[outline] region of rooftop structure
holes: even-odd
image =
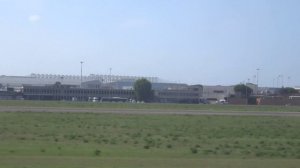
[[[81,76],[79,75],[64,75],[44,74],[32,74],[28,76],[6,76],[4,75],[0,76],[0,84],[4,85],[5,86],[16,87],[24,85],[31,85],[42,86],[52,84],[59,82],[63,84],[72,85],[80,85],[81,83]],[[134,81],[138,79],[145,78],[150,81],[153,82],[157,82],[160,80],[156,77],[150,77],[130,76],[108,75],[101,75],[91,74],[87,76],[82,76],[82,82],[97,80],[101,81],[101,83],[107,83],[116,82],[122,80],[130,81]]]

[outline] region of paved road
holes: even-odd
[[[300,112],[250,112],[228,111],[224,111],[220,112],[214,111],[210,111],[188,110],[166,110],[144,109],[114,109],[92,108],[74,108],[52,107],[15,107],[17,106],[10,107],[6,107],[2,106],[4,107],[0,107],[0,112],[61,112],[84,113],[99,113],[122,114],[128,114],[151,115],[216,115],[221,116],[219,115],[230,116],[276,116],[283,117],[287,116],[294,117],[300,117]]]

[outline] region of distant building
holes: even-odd
[[[246,87],[247,86],[252,89],[252,94],[256,94],[258,90],[258,88],[256,84],[250,83],[246,83]],[[260,91],[260,88],[259,89]]]
[[[201,99],[203,95],[203,89],[202,85],[192,85],[184,88],[176,89],[167,89],[155,90],[155,98],[157,102],[166,103],[195,103],[197,104],[201,102]]]
[[[42,74],[32,74],[28,76],[6,76],[4,75],[0,76],[0,84],[4,85],[5,86],[15,87],[19,87],[23,85],[30,85],[41,86],[53,84],[53,83],[58,82],[68,85],[80,85],[81,83],[81,76],[79,75],[62,75]],[[84,82],[96,80],[100,81],[102,83],[110,83],[123,80],[132,80],[134,81],[141,78],[145,78],[150,81],[153,82],[159,82],[159,79],[156,77],[147,77],[129,76],[107,75],[99,75],[91,74],[88,76],[82,76],[82,81]]]
[[[60,100],[72,100],[73,98],[77,100],[88,100],[92,97],[109,97],[113,96],[120,97],[124,97],[130,99],[134,98],[133,88],[136,80],[144,77],[152,83],[152,88],[155,92],[155,102],[182,103],[195,103],[204,99],[213,102],[223,100],[231,95],[234,95],[234,86],[205,86],[197,85],[191,86],[181,83],[165,83],[159,82],[159,78],[154,77],[119,76],[115,75],[96,75],[92,74],[88,76],[83,76],[81,81],[81,76],[63,75],[39,74],[32,74],[29,76],[0,76],[0,82],[2,90],[9,87],[15,88],[19,92],[23,92],[25,99]],[[250,84],[246,84],[255,91],[257,85]],[[56,85],[59,81],[60,85]]]
[[[155,102],[182,103],[198,103],[200,98],[202,98],[202,93],[203,89],[201,85],[190,86],[186,84],[170,83],[163,83],[156,77],[121,76],[115,75],[98,75],[92,74],[88,76],[82,76],[82,82],[81,80],[81,76],[77,75],[63,75],[41,74],[32,74],[28,76],[6,76],[4,75],[0,76],[0,84],[3,98],[8,99],[11,94],[7,92],[7,88],[14,88],[16,92],[21,93],[24,99],[33,100],[72,100],[87,101],[91,99],[96,100],[100,100],[100,98],[105,98],[108,100],[113,97],[118,97],[128,99],[134,99],[134,84],[137,79],[145,78],[151,82],[155,95]]]
[[[24,99],[29,100],[74,100],[78,101],[111,100],[132,100],[135,98],[133,89],[134,81],[132,80],[126,80],[118,81],[110,83],[104,83],[98,80],[89,81],[83,82],[81,87],[77,85],[64,85],[59,82],[57,82],[53,85],[36,86],[32,85],[23,85],[23,95]],[[202,97],[203,87],[200,85],[194,85],[190,86],[186,84],[162,83],[152,83],[153,88],[154,92],[154,101],[162,103],[198,103]]]
[[[211,103],[213,103],[220,100],[223,100],[230,96],[235,94],[234,90],[234,86],[225,86],[218,85],[214,86],[203,86],[203,99],[205,99],[209,101]]]
[[[53,84],[55,85],[38,86],[24,85],[23,92],[23,96],[25,100],[65,100],[70,101],[74,100],[79,101],[87,101],[91,100],[95,98],[99,99],[103,97],[120,97],[129,99],[133,99],[134,97],[134,92],[131,90],[123,90],[117,89],[109,90],[111,89],[87,88],[82,88],[70,85],[62,85],[59,83]]]
[[[300,92],[300,86],[296,86],[296,87],[293,88],[297,90],[298,90],[299,94]]]

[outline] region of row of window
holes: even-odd
[[[54,89],[50,89],[32,88],[24,88],[24,94],[82,94],[86,95],[87,94],[96,95],[100,95],[119,94],[132,95],[134,94],[133,91],[127,90],[99,90],[75,89],[62,90]]]
[[[173,96],[173,97],[177,96],[181,97],[186,96],[191,97],[196,96],[194,97],[199,97],[199,94],[197,93],[190,93],[184,92],[186,93],[171,92],[161,92],[157,94],[160,96]]]

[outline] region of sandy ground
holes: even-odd
[[[225,111],[220,112],[214,111],[210,111],[188,110],[165,110],[143,109],[114,109],[92,108],[73,108],[51,107],[17,107],[13,106],[15,107],[0,107],[0,112],[58,112],[85,113],[98,113],[121,114],[128,114],[151,115],[209,115],[240,116],[276,116],[283,117],[287,116],[296,117],[300,117],[300,112],[253,112]]]

